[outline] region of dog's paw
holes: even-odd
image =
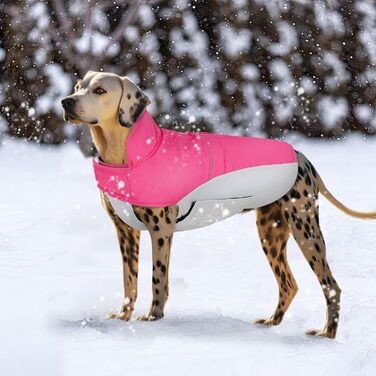
[[[336,333],[326,330],[306,330],[305,333],[307,335],[314,336],[323,337],[331,339],[334,339],[336,335]]]
[[[106,319],[109,320],[113,319],[117,319],[125,321],[129,321],[131,318],[133,311],[134,310],[127,310],[123,312],[113,313],[109,313],[106,315]]]
[[[156,314],[149,314],[141,316],[136,317],[136,320],[141,321],[156,321],[163,318],[164,314],[162,313],[158,313],[160,314],[154,313]]]
[[[274,326],[280,324],[281,320],[278,320],[272,317],[269,319],[256,319],[254,322],[254,324],[269,326]]]

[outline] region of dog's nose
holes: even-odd
[[[75,103],[75,99],[71,98],[67,97],[69,98],[64,98],[61,102],[62,105],[64,109],[72,109],[72,107],[73,107]]]

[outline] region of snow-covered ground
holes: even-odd
[[[318,375],[327,374],[348,375],[374,375],[376,367],[376,222],[356,220],[344,215],[321,198],[321,222],[327,245],[329,263],[343,291],[342,308],[338,335],[335,341],[304,336],[304,329],[323,327],[325,315],[325,302],[319,284],[293,240],[289,241],[289,260],[300,289],[282,324],[277,327],[265,328],[252,324],[253,319],[270,316],[277,302],[277,285],[260,246],[256,230],[254,213],[235,217],[207,228],[176,234],[172,251],[170,296],[163,320],[151,323],[137,322],[105,321],[104,315],[119,308],[122,292],[121,261],[113,226],[101,207],[94,181],[90,160],[84,159],[74,144],[52,149],[4,139],[0,149],[0,374],[9,376],[30,375],[47,376],[146,375]],[[297,138],[289,140],[313,162],[331,191],[348,205],[360,210],[376,209],[376,166],[375,161],[376,139],[364,140],[358,136],[342,142],[322,141],[318,143]],[[140,256],[139,296],[135,314],[145,313],[151,300],[151,247],[147,234],[143,233]]]

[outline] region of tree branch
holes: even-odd
[[[141,0],[134,0],[129,4],[129,8],[126,14],[122,16],[122,17],[118,25],[114,31],[110,34],[110,38],[113,43],[118,43],[123,35],[123,33],[124,29],[128,26],[134,17],[139,8],[141,4]]]
[[[153,5],[161,1],[159,0],[151,0],[145,1],[139,0],[136,0],[132,1],[128,1],[129,5],[129,7],[128,12],[124,15],[123,16],[114,32],[110,36],[113,42],[115,43],[119,42],[123,34],[124,29],[130,24],[131,24],[133,20],[136,13],[142,4]]]
[[[69,18],[65,8],[62,0],[51,0],[51,4],[56,14],[57,19],[60,25],[63,29],[66,34],[69,38],[69,39],[73,40],[77,37],[73,34],[72,27],[68,20]]]

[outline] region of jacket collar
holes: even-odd
[[[152,117],[148,112],[145,109],[143,113],[132,129],[127,139],[126,144],[126,155],[129,166],[132,166],[145,159],[152,154],[158,145],[161,139],[162,135],[162,131],[157,125]]]
[[[98,163],[105,166],[122,167],[130,167],[136,165],[150,156],[155,150],[161,141],[162,135],[162,131],[155,122],[151,115],[145,109],[138,121],[133,126],[127,138],[125,147],[126,153],[127,164],[109,164],[102,161],[98,158]]]

